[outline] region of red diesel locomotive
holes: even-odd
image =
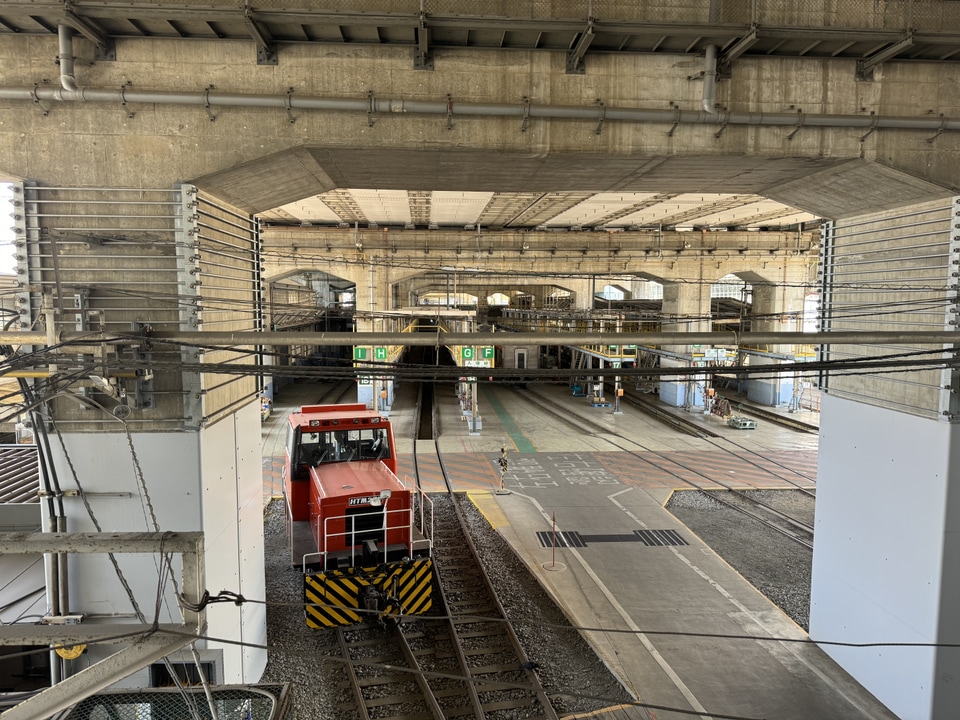
[[[392,426],[386,418],[362,404],[304,406],[289,415],[283,476],[291,563],[303,568],[306,625],[317,628],[354,624],[366,621],[396,621],[401,615],[423,614],[432,607],[432,504],[427,496],[399,479]]]

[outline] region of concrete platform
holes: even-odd
[[[524,561],[610,667],[642,703],[657,706],[655,718],[683,717],[665,706],[709,715],[786,720],[839,720],[896,718],[808,640],[805,633],[663,508],[659,494],[638,485],[618,484],[527,489],[506,495],[479,491],[470,494],[475,504]],[[686,545],[647,545],[637,538],[636,531],[673,531]],[[552,547],[555,530],[563,540]]]
[[[700,440],[680,435],[626,406],[621,416],[572,396],[564,386],[538,386],[534,391],[560,404],[566,413],[591,418],[628,439],[614,442],[600,434],[578,433],[507,388],[486,386],[481,391],[482,432],[474,437],[459,418],[455,395],[437,391],[441,429],[437,442],[456,488],[464,491],[513,548],[641,704],[657,706],[648,713],[651,718],[728,717],[785,720],[895,720],[893,715],[818,649],[794,623],[662,507],[675,489],[713,485],[715,479],[742,488],[789,488],[793,482],[812,486],[816,476],[817,437],[762,423],[748,434],[727,428],[721,419],[702,415],[697,419],[736,442]],[[412,388],[400,387],[391,416],[397,437],[401,474],[412,474]],[[289,408],[312,400],[323,388],[296,385],[285,388],[264,431],[264,471],[275,466],[267,453],[276,451],[277,433],[268,426]],[[506,447],[510,465],[503,484],[510,494],[498,494],[500,447]],[[644,712],[630,706],[610,708],[602,718],[641,718]],[[440,473],[428,468],[421,478],[427,491],[443,491]],[[666,468],[673,457],[692,470],[674,475]],[[265,497],[277,485],[265,471]],[[423,459],[432,453],[432,443],[422,443]],[[561,540],[553,547],[554,520]],[[685,545],[662,544],[676,538]]]

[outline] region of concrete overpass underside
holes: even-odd
[[[263,327],[264,281],[317,270],[356,284],[358,307],[372,314],[388,310],[451,270],[526,268],[588,298],[590,275],[663,279],[665,312],[700,317],[703,281],[732,273],[778,283],[759,300],[779,312],[794,310],[815,249],[819,254],[824,329],[953,328],[960,155],[960,45],[953,2],[824,3],[595,3],[592,19],[579,3],[557,3],[556,17],[541,17],[530,7],[499,6],[497,16],[465,17],[431,1],[427,10],[358,2],[358,13],[298,6],[292,12],[252,9],[245,19],[232,2],[185,5],[0,1],[0,178],[14,182],[20,328],[126,331],[141,325],[184,330],[257,330]],[[827,650],[896,712],[915,717],[941,717],[960,704],[959,661],[934,645],[956,640],[959,618],[956,447],[960,447],[954,370],[938,368],[921,374],[826,379],[811,628],[813,635],[857,642],[878,638],[923,643],[922,647],[871,652]],[[207,569],[208,582],[262,597],[259,490],[257,387],[249,377],[226,381],[194,364],[203,359],[249,364],[244,351],[180,346],[148,347],[135,341],[111,351],[120,359],[147,353],[158,372],[106,393],[62,379],[45,387],[66,443],[52,455],[63,476],[95,477],[87,491],[117,493],[102,458],[125,451],[128,428],[144,471],[171,479],[157,505],[161,526],[233,539]],[[604,194],[722,194],[766,198],[825,220],[817,242],[796,229],[740,233],[728,222],[716,233],[647,232],[617,225],[616,213],[599,214],[603,227],[586,232],[561,214]],[[424,207],[441,192],[492,193],[476,227],[436,227]],[[411,224],[359,228],[355,189],[404,192]],[[288,217],[276,209],[317,196],[342,201],[328,229],[277,227]],[[222,664],[226,681],[255,680],[264,666],[264,653],[210,644],[202,651]],[[211,633],[263,643],[263,614],[246,609],[234,626],[211,628]],[[104,525],[124,529],[139,513],[139,491],[131,484],[131,500],[103,507]],[[878,557],[890,526],[902,527],[897,551]],[[134,580],[135,592],[152,601],[155,577]],[[903,467],[924,470],[908,493]],[[416,31],[434,21],[436,46]],[[904,495],[927,501],[904,515]],[[100,349],[71,349],[94,364]],[[676,225],[696,224],[697,214],[678,214]],[[74,532],[94,528],[86,518],[75,518]],[[106,575],[96,570],[86,580],[95,587]],[[836,359],[856,353],[849,347],[831,351]],[[89,384],[90,367],[74,379]],[[407,268],[391,259],[406,253]]]

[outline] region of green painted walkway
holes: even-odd
[[[484,399],[492,409],[496,415],[503,428],[515,445],[518,453],[536,453],[537,449],[521,431],[512,418],[489,387],[483,384],[481,388]]]

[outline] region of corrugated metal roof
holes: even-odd
[[[36,445],[0,445],[0,504],[39,503],[39,469],[37,449]]]

